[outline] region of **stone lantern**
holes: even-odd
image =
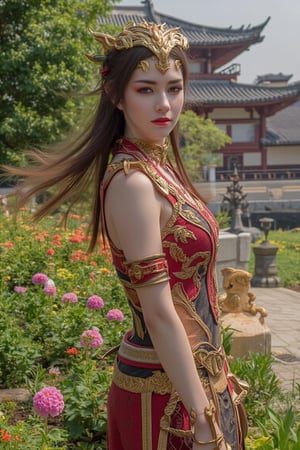
[[[259,219],[261,229],[265,235],[264,241],[259,245],[252,247],[255,255],[255,264],[254,277],[252,278],[251,285],[254,287],[264,287],[269,288],[280,287],[281,283],[280,279],[278,275],[277,267],[276,256],[278,249],[277,245],[272,245],[268,240],[268,234],[272,227],[274,219],[266,217]]]
[[[227,230],[231,233],[237,234],[241,233],[245,231],[242,221],[242,213],[248,209],[248,203],[246,199],[247,195],[243,191],[243,189],[239,182],[240,178],[237,171],[237,169],[235,166],[232,176],[230,177],[231,183],[227,188],[227,192],[223,195],[223,203],[229,204],[231,219],[230,228]]]

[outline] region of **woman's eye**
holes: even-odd
[[[145,87],[141,88],[137,91],[140,93],[151,93],[152,91],[152,89],[148,87]]]
[[[178,92],[182,91],[182,87],[180,86],[175,86],[170,88],[170,92],[174,93],[178,93]]]

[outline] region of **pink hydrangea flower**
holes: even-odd
[[[52,279],[48,279],[44,287],[44,291],[47,296],[54,297],[56,296],[56,289],[54,281]]]
[[[27,288],[25,287],[19,286],[15,286],[14,289],[15,292],[18,293],[22,294],[26,292],[27,290]]]
[[[59,415],[63,411],[64,405],[64,401],[62,393],[55,387],[46,387],[38,391],[34,396],[33,401],[34,411],[42,417],[46,418],[50,416],[54,417]]]
[[[112,309],[107,313],[106,318],[109,320],[113,320],[120,321],[124,320],[124,316],[121,310],[117,309]]]
[[[78,298],[76,294],[72,292],[70,292],[65,294],[64,294],[61,300],[64,303],[74,303],[78,302]]]
[[[60,375],[60,369],[57,367],[51,367],[49,370],[49,374],[55,376],[55,377]]]
[[[94,329],[86,330],[81,334],[80,343],[82,347],[87,347],[96,348],[103,344],[103,339],[97,328],[92,328]]]
[[[44,289],[45,294],[50,297],[55,297],[56,295],[56,287],[54,286],[45,286]]]
[[[48,280],[48,278],[46,274],[42,273],[37,273],[33,275],[32,279],[32,283],[35,284],[45,284]]]
[[[104,306],[104,302],[102,298],[96,295],[93,295],[88,298],[86,305],[89,309],[94,309],[98,310],[103,308]]]

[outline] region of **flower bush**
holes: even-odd
[[[67,293],[62,296],[61,301],[64,303],[74,303],[78,302],[78,298],[76,294],[71,292],[69,293]]]
[[[110,252],[101,243],[94,253],[87,253],[88,240],[86,234],[87,225],[86,217],[72,215],[66,229],[59,227],[60,217],[50,217],[33,226],[29,225],[28,214],[25,210],[17,218],[0,216],[0,245],[1,260],[0,269],[1,289],[0,306],[2,312],[0,316],[0,386],[8,388],[27,386],[32,396],[32,410],[38,414],[25,423],[11,425],[9,415],[0,425],[0,442],[14,449],[50,448],[56,443],[61,448],[68,442],[103,442],[106,431],[106,398],[111,378],[114,355],[101,358],[110,349],[119,343],[124,332],[130,325],[129,309],[122,289],[116,277],[110,258]],[[108,313],[115,309],[119,311],[119,319],[111,320]],[[60,432],[56,431],[47,424],[54,420],[58,421]],[[0,413],[7,406],[0,404]],[[17,436],[21,436],[20,444]]]
[[[47,218],[37,225],[29,226],[28,214],[25,210],[17,218],[0,215],[0,281],[1,285],[0,308],[0,384],[2,388],[25,387],[30,391],[31,399],[23,405],[4,400],[0,405],[0,449],[31,450],[35,448],[42,450],[63,449],[104,450],[107,418],[106,399],[112,376],[114,355],[108,351],[118,345],[124,332],[131,326],[130,313],[123,290],[118,281],[111,263],[109,251],[101,243],[95,252],[88,254],[87,220],[84,216],[72,215],[66,229],[59,227],[61,220],[60,214]],[[300,439],[299,428],[294,424],[299,423],[299,412],[292,417],[293,425],[284,408],[287,395],[280,399],[280,420],[268,407],[274,407],[274,399],[277,395],[276,380],[270,385],[273,376],[269,362],[263,356],[255,365],[245,361],[245,368],[238,368],[252,384],[247,407],[253,414],[253,422],[258,417],[265,424],[250,434],[247,443],[247,450],[256,448],[286,450],[285,443],[280,446],[276,437],[276,428],[284,429],[291,443],[289,448],[297,450]],[[300,244],[291,236],[288,250],[292,253],[293,277],[288,280],[300,283],[294,256],[299,255]],[[291,398],[291,405],[300,404],[300,386],[296,384],[296,389]],[[278,241],[280,245],[278,261],[288,246]],[[289,267],[287,258],[280,267]],[[266,418],[264,414],[266,410],[271,411]],[[283,282],[286,276],[281,271]]]
[[[124,320],[124,316],[121,310],[115,308],[108,311],[108,312],[106,316],[108,320],[115,320],[120,321]]]
[[[101,335],[97,329],[92,329],[90,330],[85,330],[82,334],[80,339],[80,343],[82,347],[85,347],[96,348],[103,344],[103,339]]]
[[[54,417],[59,415],[63,411],[64,405],[64,401],[62,393],[55,387],[52,386],[48,387],[44,387],[34,395],[33,400],[33,407],[35,412],[44,418],[48,418],[48,416]]]
[[[37,273],[33,275],[32,279],[32,283],[35,284],[41,284],[45,285],[47,283],[48,279],[47,275],[43,273]]]
[[[103,308],[104,306],[104,302],[102,298],[96,295],[93,295],[89,297],[87,301],[86,306],[91,309],[95,309],[98,310]]]

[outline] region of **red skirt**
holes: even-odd
[[[170,450],[189,450],[193,447],[191,438],[185,437],[179,437],[167,433],[167,441],[162,448],[163,437],[160,425],[160,421],[164,413],[165,408],[170,398],[170,394],[163,395],[152,393],[143,398],[143,394],[129,392],[119,388],[113,383],[110,389],[108,400],[108,427],[107,434],[108,450],[157,450],[163,448]],[[172,417],[171,427],[183,430],[190,430],[190,422],[188,413],[181,402],[179,402]]]

